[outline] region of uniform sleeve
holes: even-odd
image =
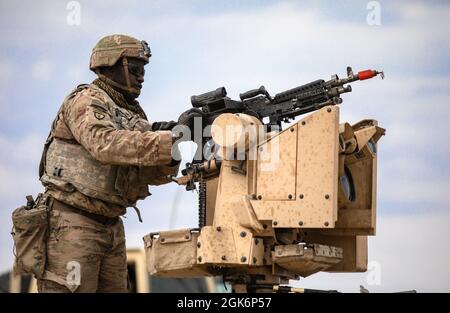
[[[113,122],[113,117],[105,103],[83,91],[72,100],[64,109],[64,119],[68,127],[77,141],[97,160],[104,164],[119,165],[154,166],[167,164],[171,163],[172,136],[170,131],[149,131],[145,132],[117,129]]]
[[[141,168],[140,179],[143,184],[155,185],[159,185],[164,184],[171,182],[170,176],[176,176],[178,172],[180,163],[179,162],[175,165],[171,166],[165,166],[143,167]]]

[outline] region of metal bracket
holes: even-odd
[[[242,160],[241,162],[240,160],[239,166],[232,166],[231,169],[233,171],[243,175],[246,175],[246,169],[244,169],[245,161],[246,160]]]

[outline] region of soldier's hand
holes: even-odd
[[[177,124],[177,122],[173,121],[167,121],[169,122],[163,121],[159,122],[154,122],[151,127],[152,129],[152,131],[165,130],[172,130]]]
[[[172,131],[176,140],[180,142],[185,141],[189,141],[194,140],[194,136],[195,118],[202,118],[204,114],[200,109],[196,108],[191,108],[180,115],[178,119],[178,123],[176,127]],[[197,125],[203,129],[203,120]]]
[[[188,127],[193,131],[194,125],[194,119],[197,117],[203,117],[203,113],[200,109],[196,108],[192,108],[184,112],[179,116],[178,120],[178,124],[180,125],[184,125]]]

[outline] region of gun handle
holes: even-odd
[[[246,99],[254,97],[258,95],[264,95],[268,96],[269,95],[267,91],[264,86],[259,86],[261,87],[257,89],[253,89],[243,93],[239,94],[239,96],[241,100],[242,101]],[[269,97],[270,99],[270,96]]]

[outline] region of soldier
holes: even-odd
[[[128,287],[124,228],[120,216],[126,213],[126,207],[136,207],[136,202],[149,196],[148,185],[158,185],[170,182],[168,175],[176,175],[180,162],[171,158],[174,138],[171,130],[177,123],[173,121],[150,123],[140,105],[135,99],[139,96],[144,78],[144,67],[149,61],[151,53],[147,43],[125,35],[111,35],[101,39],[93,49],[89,68],[99,76],[90,84],[80,85],[66,97],[57,115],[45,145],[40,167],[40,179],[46,189],[45,193],[50,207],[50,230],[47,242],[47,260],[43,277],[38,280],[38,292],[126,292]],[[191,110],[180,115],[179,123],[189,125],[199,112]]]

